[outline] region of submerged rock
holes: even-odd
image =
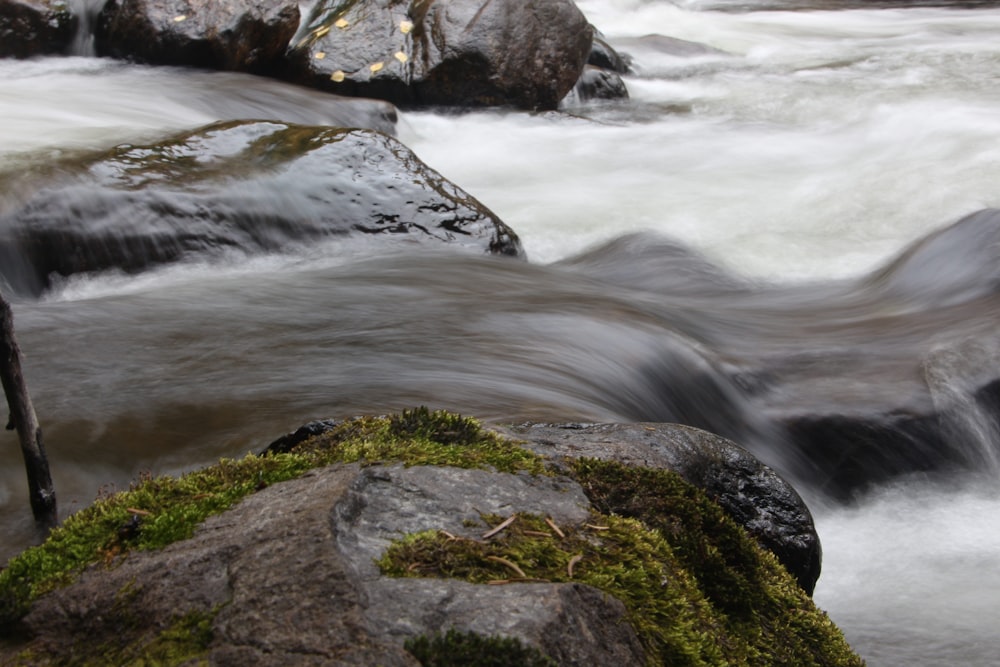
[[[271,252],[328,239],[370,239],[383,245],[420,242],[456,246],[482,253],[518,255],[522,252],[516,235],[482,204],[430,168],[394,138],[369,130],[309,127],[273,122],[230,122],[217,124],[150,146],[123,146],[66,167],[64,179],[38,192],[23,207],[0,218],[0,256],[4,278],[18,291],[37,293],[50,285],[52,277],[115,269],[131,273],[196,255],[215,256],[227,251],[243,253]]]
[[[342,94],[382,98],[403,106],[430,105],[469,107],[508,105],[529,109],[554,109],[578,79],[590,50],[592,30],[583,15],[571,0],[475,0],[423,1],[401,0],[323,0],[317,3],[292,42],[287,77],[294,81]]]
[[[587,65],[575,86],[571,95],[568,99],[572,101],[585,102],[597,100],[627,100],[629,96],[627,88],[620,75],[614,72],[590,65]]]
[[[26,58],[34,56],[63,53],[70,47],[77,28],[78,19],[70,10],[69,4],[64,0],[0,0],[0,57]]]
[[[99,55],[130,59],[160,65],[178,65],[235,71],[266,72],[283,56],[288,43],[298,26],[300,18],[298,5],[295,1],[259,3],[244,0],[224,3],[196,0],[179,3],[168,0],[109,0],[99,14],[95,30],[95,47]]]

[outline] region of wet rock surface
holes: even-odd
[[[95,33],[95,45],[98,55],[123,58],[160,65],[177,65],[237,71],[264,72],[270,70],[283,55],[290,39],[297,29],[300,18],[298,4],[293,2],[262,2],[254,0],[220,3],[207,0],[110,0],[99,13]]]
[[[584,102],[599,100],[627,100],[629,96],[625,82],[617,73],[587,64],[570,97],[577,101]]]
[[[0,58],[6,57],[25,58],[42,55],[63,53],[68,49],[75,35],[78,19],[71,11],[68,3],[62,0],[0,0]]]
[[[471,107],[506,105],[529,109],[554,109],[576,82],[590,52],[592,30],[583,15],[570,0],[464,0],[411,2],[407,0],[325,0],[317,4],[292,41],[287,79],[342,94],[382,98],[403,106],[448,106]]]
[[[295,126],[277,122],[233,122],[217,124],[151,146],[124,146],[68,166],[56,183],[38,191],[23,207],[0,218],[0,250],[4,278],[19,292],[40,293],[55,277],[113,269],[132,273],[192,256],[214,257],[230,252],[245,254],[280,251],[291,246],[333,239],[381,244],[399,249],[416,242],[460,247],[474,252],[513,255],[522,253],[517,236],[483,205],[429,167],[395,139],[375,131]]]

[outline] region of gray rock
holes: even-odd
[[[596,424],[526,425],[504,429],[504,434],[523,443],[524,447],[548,457],[594,458],[614,460],[630,465],[674,470],[690,483],[703,489],[717,502],[764,547],[773,552],[808,593],[812,593],[821,570],[821,544],[809,509],[793,487],[747,451],[725,438],[691,427],[672,424],[641,423],[637,424]]]
[[[572,0],[425,0],[362,0],[346,3],[339,0],[320,0],[293,39],[286,76],[293,81],[342,94],[385,99],[402,106],[435,105],[470,107],[508,105],[529,109],[554,109],[576,82],[589,54],[593,30]]]
[[[208,518],[191,539],[173,544],[157,552],[135,552],[113,569],[91,568],[75,584],[39,599],[23,622],[25,636],[39,635],[48,649],[59,655],[59,642],[112,640],[119,629],[113,614],[124,599],[130,608],[143,610],[139,619],[151,635],[169,626],[174,617],[193,611],[206,611],[223,604],[214,621],[211,663],[225,665],[325,665],[412,665],[416,663],[400,648],[373,642],[364,620],[359,592],[351,578],[351,571],[334,547],[329,518],[331,508],[346,494],[359,469],[350,466],[324,469],[284,484],[275,485],[245,499],[234,510]]]
[[[151,146],[121,146],[108,153],[65,165],[65,180],[39,192],[21,208],[0,218],[0,271],[11,286],[20,292],[37,293],[47,288],[52,277],[112,269],[134,272],[196,255],[210,257],[233,251],[246,254],[277,251],[330,238],[400,249],[419,241],[438,246],[457,246],[481,253],[520,255],[521,247],[516,235],[486,207],[426,165],[395,139],[373,131],[297,126],[280,122],[246,122],[219,123]]]
[[[624,620],[625,609],[621,603],[588,586],[568,584],[528,584],[521,586],[480,586],[454,580],[392,580],[380,576],[373,562],[396,537],[419,531],[438,528],[460,537],[479,537],[484,528],[468,526],[485,514],[509,515],[518,512],[549,515],[559,525],[578,525],[589,519],[589,502],[578,485],[567,480],[447,468],[390,466],[365,469],[359,476],[343,501],[336,506],[333,517],[338,550],[348,562],[367,599],[380,601],[365,608],[368,623],[401,643],[410,636],[454,629],[486,635],[499,634],[515,637],[541,650],[562,665],[642,664],[644,653],[634,632]]]
[[[99,55],[124,58],[161,65],[178,65],[237,71],[264,72],[271,70],[283,55],[290,39],[297,29],[300,18],[298,4],[293,1],[280,2],[243,0],[223,3],[206,0],[189,0],[183,3],[170,0],[109,0],[99,14],[95,31],[95,47]]]
[[[71,13],[68,3],[63,0],[0,0],[0,57],[24,58],[41,55],[63,53],[70,47],[77,28],[78,18]]]
[[[566,665],[642,664],[645,656],[620,602],[586,586],[571,584],[526,584],[515,586],[480,586],[452,580],[420,579],[390,580],[380,576],[372,561],[394,538],[415,530],[442,529],[470,536],[480,532],[463,525],[463,518],[478,517],[478,511],[507,514],[517,511],[549,514],[566,525],[589,517],[582,491],[567,480],[445,468],[389,466],[364,468],[349,464],[322,469],[251,495],[228,512],[209,518],[191,538],[155,552],[133,552],[115,568],[92,567],[75,583],[38,599],[22,624],[23,637],[35,636],[47,652],[58,655],[83,639],[95,645],[114,640],[122,621],[115,614],[142,613],[128,622],[141,624],[151,637],[165,628],[179,615],[221,607],[212,624],[213,638],[207,658],[214,665],[416,665],[416,661],[401,648],[405,638],[450,629],[518,637]]]

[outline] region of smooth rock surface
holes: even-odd
[[[193,256],[214,257],[230,252],[246,254],[281,251],[292,246],[334,239],[372,243],[399,251],[416,242],[459,247],[479,253],[518,255],[522,252],[516,235],[483,205],[429,167],[395,139],[373,131],[297,126],[283,122],[245,122],[220,123],[151,146],[120,146],[110,152],[67,165],[51,186],[39,190],[25,206],[0,218],[0,257],[3,276],[16,291],[36,294],[50,286],[52,277],[114,269],[131,273]]]

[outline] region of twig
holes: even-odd
[[[26,386],[22,371],[22,355],[16,341],[13,325],[13,314],[10,306],[0,293],[0,378],[10,411],[8,429],[17,431],[28,477],[29,501],[36,524],[46,532],[58,523],[56,497],[42,440],[42,432]]]

